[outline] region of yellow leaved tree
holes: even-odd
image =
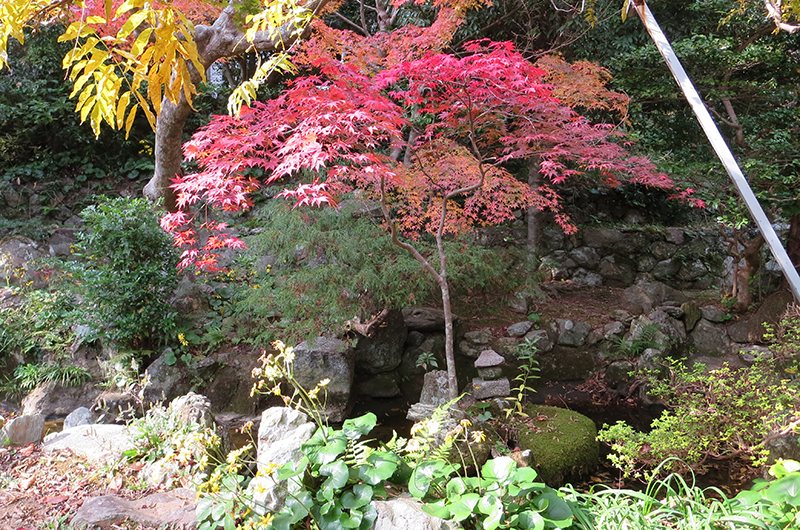
[[[231,99],[235,108],[252,100],[258,87],[272,72],[292,69],[287,54],[306,32],[310,22],[329,0],[264,0],[256,3],[232,0],[225,6],[208,0],[4,0],[0,4],[0,69],[10,66],[7,51],[10,38],[24,43],[27,32],[44,25],[61,24],[65,29],[59,40],[74,43],[63,59],[63,66],[73,83],[72,93],[81,121],[88,121],[95,134],[99,136],[102,124],[129,132],[139,110],[145,115],[156,132],[155,173],[144,193],[152,198],[164,198],[167,209],[174,207],[174,197],[169,186],[176,174],[180,174],[182,132],[200,83],[205,80],[205,71],[214,61],[241,55],[249,51],[270,52],[251,78],[236,89]]]

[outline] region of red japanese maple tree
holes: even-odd
[[[510,43],[476,42],[468,45],[462,58],[438,52],[390,65],[375,73],[361,68],[363,56],[351,65],[321,52],[312,63],[319,73],[294,79],[278,98],[243,109],[239,116],[217,116],[185,146],[186,157],[196,160],[202,171],[176,180],[179,212],[165,216],[161,225],[175,234],[177,246],[185,247],[181,266],[215,267],[215,251],[224,246],[242,246],[240,241],[225,234],[225,225],[209,220],[205,209],[241,210],[250,207],[249,193],[262,184],[244,176],[249,168],[260,168],[266,172],[266,184],[304,172],[314,174],[314,179],[282,193],[300,205],[335,204],[337,196],[354,189],[380,200],[385,221],[394,243],[412,254],[433,277],[441,291],[446,323],[446,356],[451,398],[457,397],[452,318],[443,238],[478,225],[498,224],[513,217],[513,211],[531,206],[554,212],[556,221],[568,232],[576,230],[561,207],[556,185],[576,175],[595,177],[613,185],[624,180],[667,189],[672,182],[646,159],[630,156],[614,137],[620,135],[609,125],[593,125],[554,96],[550,87],[542,83],[545,72],[524,59]],[[538,158],[544,180],[536,190],[516,179],[503,165],[511,159]],[[416,236],[426,232],[436,236],[437,259],[423,255],[415,245]],[[211,233],[200,243],[198,228]]]

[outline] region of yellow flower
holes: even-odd
[[[266,515],[262,516],[258,522],[261,525],[265,527],[270,525],[271,524],[273,519],[273,515],[271,514],[264,514]]]
[[[414,436],[416,434],[422,431],[425,429],[427,421],[422,421],[413,424],[410,430],[410,435]]]
[[[467,428],[473,425],[469,419],[464,419],[460,422],[463,427]]]
[[[184,333],[179,333],[178,335],[178,339],[181,345],[184,346],[184,347],[189,345],[189,344],[185,337]]]
[[[281,388],[279,384],[273,387],[271,391],[274,395],[279,396],[281,395]]]
[[[486,439],[485,433],[482,431],[474,431],[471,433],[472,441],[475,443],[480,443],[485,441]]]
[[[319,392],[319,387],[315,387],[315,388],[311,390],[308,392],[309,398],[313,399],[317,398],[317,396]]]
[[[273,462],[269,462],[263,469],[263,473],[268,476],[273,474],[280,466]]]

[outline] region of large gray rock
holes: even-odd
[[[94,415],[87,407],[79,407],[72,412],[64,419],[63,430],[67,430],[82,425],[91,425],[94,421]]]
[[[170,365],[166,362],[168,351],[166,350],[148,366],[145,371],[145,375],[148,379],[148,383],[145,387],[143,397],[145,402],[150,403],[167,403],[182,394],[187,390],[186,385],[181,385],[184,373],[177,363]]]
[[[655,241],[651,246],[651,250],[652,254],[656,259],[661,260],[665,260],[673,257],[678,247],[673,243],[668,242],[664,241]]]
[[[173,400],[170,407],[175,414],[183,421],[187,423],[197,423],[206,428],[215,428],[215,419],[211,409],[211,401],[205,396],[189,392],[188,394],[179,397]]]
[[[673,301],[679,303],[685,302],[688,297],[663,283],[657,282],[642,281],[625,289],[624,294],[629,306],[629,310],[636,314],[647,313],[651,312],[656,307],[663,305],[665,301]]]
[[[594,248],[590,247],[578,247],[569,252],[570,257],[578,266],[588,269],[595,269],[598,265],[600,260],[600,256]]]
[[[554,343],[550,336],[550,334],[546,329],[530,330],[523,339],[532,341],[540,352],[546,352],[552,350]]]
[[[472,383],[471,394],[474,399],[479,400],[487,399],[495,397],[508,397],[511,393],[510,382],[507,377],[496,380],[489,380],[489,381],[479,378],[473,378]]]
[[[623,240],[624,236],[622,232],[618,230],[609,228],[588,228],[582,231],[584,240],[588,246],[597,249],[609,248],[614,246]]]
[[[403,308],[402,313],[406,327],[410,331],[431,332],[444,331],[445,321],[444,312],[440,309],[424,307]],[[454,320],[457,318],[454,314]]]
[[[21,446],[40,442],[43,436],[45,419],[43,415],[38,414],[32,415],[23,415],[13,419],[6,423],[0,431],[0,445],[6,444]]]
[[[459,352],[466,356],[473,358],[477,358],[483,350],[487,349],[493,340],[492,330],[489,328],[482,328],[484,329],[475,330],[465,333],[464,338],[459,344]]]
[[[604,277],[595,272],[591,272],[579,267],[572,276],[571,280],[573,285],[578,286],[585,286],[594,287],[602,285],[604,282]]]
[[[317,429],[317,425],[310,421],[306,414],[288,407],[273,407],[263,412],[258,433],[258,444],[257,455],[259,475],[251,481],[249,488],[254,497],[254,501],[268,511],[277,512],[283,507],[288,494],[296,489],[296,484],[285,481],[277,481],[265,473],[273,465],[281,466],[288,463],[300,461],[303,456],[301,446],[311,438]]]
[[[359,337],[355,350],[356,365],[359,371],[374,374],[391,371],[397,368],[401,363],[404,345],[407,337],[407,330],[402,313],[397,310],[390,310],[383,323],[371,337]]]
[[[683,265],[680,260],[676,258],[671,258],[660,261],[655,265],[651,271],[651,273],[656,280],[668,280],[673,278],[677,275]]]
[[[444,370],[436,370],[425,373],[422,391],[420,397],[420,403],[428,405],[439,406],[449,401],[449,394],[448,373]]]
[[[461,528],[458,523],[446,520],[430,515],[423,511],[421,504],[409,497],[403,496],[383,501],[371,501],[378,514],[372,530],[455,530]]]
[[[34,241],[22,236],[15,235],[0,239],[0,284],[22,286],[32,282],[32,288],[40,289],[46,286],[46,278],[40,271],[36,261],[47,256],[47,252]]]
[[[75,387],[67,387],[50,382],[40,384],[22,400],[23,413],[27,415],[42,414],[47,421],[63,418],[76,409],[88,402],[92,402],[102,391],[91,383]]]
[[[131,500],[109,495],[87,499],[77,511],[73,518],[71,523],[73,527],[80,528],[88,527],[93,529],[99,527],[104,529],[117,528],[119,524],[128,521],[151,528],[196,528],[195,511],[195,500],[198,494],[191,490],[180,488],[165,492],[152,494],[137,500]]]
[[[720,356],[728,354],[731,348],[731,342],[724,327],[712,323],[702,318],[697,324],[695,328],[690,334],[692,341],[694,352],[701,355]]]
[[[600,262],[597,272],[604,280],[608,285],[627,286],[632,285],[636,277],[636,266],[628,260],[617,256],[606,256]]]
[[[45,452],[68,450],[93,462],[102,463],[110,463],[120,459],[124,451],[130,448],[131,444],[127,428],[121,425],[97,424],[90,425],[80,425],[69,430],[50,434],[45,439],[42,447]]]
[[[577,322],[567,319],[557,319],[556,322],[558,326],[558,344],[565,346],[571,346],[578,347],[584,345],[588,336],[592,329],[591,325],[583,322]]]
[[[353,385],[355,357],[352,351],[345,342],[335,338],[319,337],[312,341],[304,341],[295,348],[294,376],[303,388],[311,391],[322,379],[329,378],[330,382],[327,387],[327,400],[325,409],[329,422],[340,422],[344,420],[352,407],[351,390]]]
[[[533,322],[529,321],[522,321],[511,325],[507,328],[507,332],[510,337],[521,337],[528,333],[533,326]]]

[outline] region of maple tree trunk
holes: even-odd
[[[458,387],[457,376],[455,367],[454,344],[455,340],[454,335],[453,318],[449,290],[449,286],[446,275],[446,257],[444,251],[442,233],[440,229],[436,236],[437,246],[437,250],[440,260],[440,270],[437,279],[442,295],[443,309],[445,321],[445,355],[448,377],[448,389],[449,399],[454,400],[458,398]]]
[[[182,137],[184,126],[192,109],[182,94],[178,105],[166,99],[162,103],[162,109],[157,121],[154,155],[155,159],[155,168],[153,176],[144,189],[144,196],[154,201],[164,199],[163,206],[170,212],[176,211],[175,196],[174,190],[170,186],[174,177],[181,174],[181,163],[183,158],[182,145]]]
[[[537,257],[538,247],[541,235],[542,212],[535,206],[531,204],[527,211],[527,244],[528,254],[530,258]],[[542,181],[540,170],[540,160],[534,156],[529,161],[528,183],[532,192],[536,193]]]
[[[800,214],[795,214],[790,217],[790,225],[786,245],[788,254],[795,267],[800,267]]]

